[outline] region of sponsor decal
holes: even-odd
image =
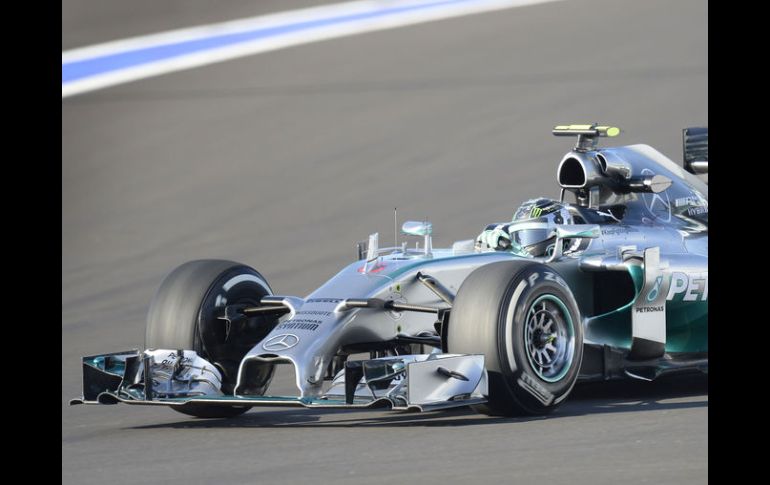
[[[668,278],[665,278],[660,268],[660,251],[658,247],[644,249],[644,279],[645,283],[643,288],[633,305],[632,324],[632,336],[660,343],[666,343],[666,301]]]
[[[566,288],[567,286],[566,282],[559,276],[557,274],[550,272],[546,272],[544,273],[546,281],[551,281],[556,283]]]
[[[289,349],[297,345],[300,339],[295,335],[291,334],[282,334],[272,337],[264,342],[262,346],[264,350],[271,351],[281,351]]]
[[[529,286],[533,286],[540,275],[539,273],[532,273],[528,278],[528,280]]]
[[[708,297],[708,272],[695,273],[673,272],[670,277],[670,283],[667,295],[665,300],[673,300],[681,296],[681,301],[707,301]]]
[[[309,315],[324,316],[328,316],[333,315],[331,311],[309,310],[301,310],[296,313],[296,315]]]
[[[534,287],[535,284],[542,275],[546,281],[550,281],[558,284],[568,289],[568,286],[564,280],[558,275],[552,272],[548,271],[544,271],[542,274],[537,272],[532,273],[526,280],[530,287]]]
[[[532,377],[524,372],[517,381],[518,385],[546,406],[550,405],[554,399],[554,395]]]
[[[160,364],[164,366],[171,366],[175,365],[179,356],[175,352],[171,352]],[[183,356],[179,361],[179,365],[186,365],[192,363],[192,359],[189,357]]]
[[[622,226],[618,227],[602,227],[601,230],[602,235],[609,236],[627,235],[632,232],[638,232],[638,229],[627,226]]]
[[[675,207],[690,206],[698,206],[702,205],[702,204],[699,198],[694,196],[686,196],[688,197],[683,197],[675,199]]]
[[[321,320],[298,319],[294,319],[287,322],[282,323],[276,327],[276,330],[298,330],[315,331],[319,327],[322,322]]]
[[[677,209],[681,208],[690,216],[700,215],[708,213],[708,201],[698,193],[694,195],[677,198],[675,201],[675,206]]]
[[[653,287],[647,294],[646,298],[648,302],[654,301],[657,297],[659,293],[663,277],[659,275],[655,280]]]
[[[660,305],[658,306],[637,307],[635,310],[638,313],[661,312],[662,312],[666,309],[664,305]]]
[[[530,212],[530,217],[532,218],[536,218],[541,216],[543,211],[543,209],[539,207],[533,207]]]
[[[645,285],[633,306],[632,323],[632,334],[634,338],[639,338],[662,344],[666,344],[666,307],[668,301],[687,302],[708,301],[708,272],[688,272],[676,271],[666,274],[661,274],[658,261],[657,248],[645,250]]]
[[[601,229],[602,235],[607,236],[612,236],[624,234],[628,234],[628,229],[623,227],[620,227],[616,228],[603,228]]]
[[[295,315],[295,317],[278,325],[274,330],[292,330],[315,331],[325,321],[333,316],[333,312],[321,310],[300,310]],[[318,303],[320,299],[316,299],[315,302]]]

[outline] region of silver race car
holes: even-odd
[[[83,357],[83,396],[70,404],[117,404],[164,406],[197,417],[233,417],[255,406],[287,406],[429,410],[470,405],[482,413],[497,415],[546,414],[566,400],[577,380],[604,380],[624,377],[649,380],[670,372],[708,371],[708,185],[695,175],[708,172],[708,128],[685,128],[683,168],[645,144],[600,149],[598,138],[618,136],[620,129],[611,126],[569,125],[554,127],[553,135],[577,137],[576,146],[558,163],[557,178],[562,189],[559,200],[543,198],[524,202],[510,222],[491,224],[478,236],[441,249],[432,247],[429,221],[404,222],[402,234],[419,238],[413,246],[379,248],[377,233],[358,245],[358,259],[306,297],[276,296],[262,274],[246,265],[224,260],[199,260],[180,265],[164,279],[149,308],[144,349]],[[277,365],[293,366],[297,392],[291,396],[270,395],[270,384]]]

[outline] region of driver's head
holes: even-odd
[[[565,204],[556,200],[544,198],[527,200],[515,211],[509,230],[512,242],[531,255],[537,257],[546,256],[552,253],[555,242],[555,225],[560,224],[573,224],[574,220]]]

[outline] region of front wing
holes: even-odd
[[[190,410],[203,406],[299,406],[313,408],[385,408],[408,411],[426,411],[486,403],[487,379],[483,355],[435,354],[406,355],[367,360],[346,362],[345,368],[337,374],[324,394],[317,397],[223,395],[218,388],[218,373],[192,351],[168,350],[143,351],[137,350],[83,357],[83,397],[71,400],[69,404],[119,404],[165,406]],[[166,356],[162,362],[158,356]]]

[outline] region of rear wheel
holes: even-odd
[[[452,353],[484,354],[489,378],[488,404],[476,407],[480,412],[493,415],[539,415],[551,412],[568,397],[577,379],[583,355],[583,334],[579,310],[571,291],[559,274],[544,264],[527,261],[511,261],[491,264],[477,269],[466,278],[458,292],[453,305],[447,338],[448,351]]]
[[[227,305],[238,304],[257,305],[263,296],[273,293],[263,276],[254,269],[236,262],[221,260],[199,260],[186,263],[173,270],[163,281],[152,301],[148,315],[145,339],[145,348],[180,349],[191,349],[218,368],[223,376],[222,391],[226,394],[232,394],[240,361],[245,354],[271,331],[278,318],[273,316],[263,316],[251,318],[228,329],[227,323],[217,318],[222,308]],[[205,418],[233,417],[246,412],[250,406],[233,406],[229,407],[202,405],[188,410],[174,409],[182,413]]]

